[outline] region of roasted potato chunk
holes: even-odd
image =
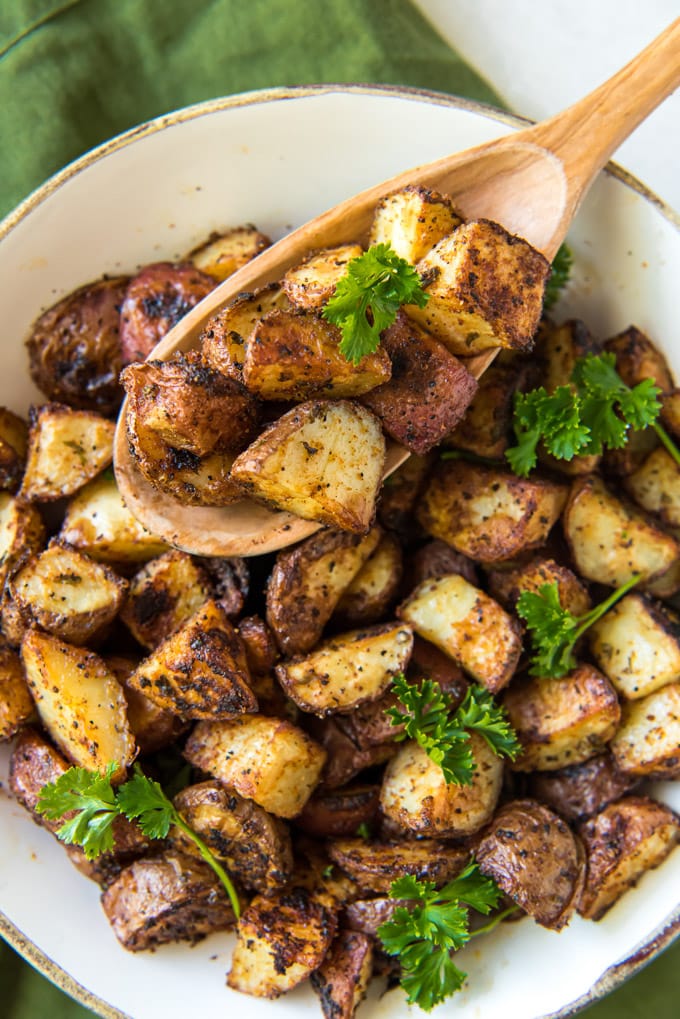
[[[0,644],[0,741],[8,740],[35,716],[35,707],[26,680],[19,655],[9,647]]]
[[[604,349],[616,356],[616,369],[626,385],[633,386],[646,379],[651,379],[663,392],[673,388],[673,378],[664,356],[644,333],[633,325],[626,330],[605,342]]]
[[[95,560],[110,563],[135,563],[144,562],[166,551],[168,546],[159,538],[147,531],[136,519],[124,505],[114,478],[104,475],[87,484],[72,500],[67,507],[59,538],[65,543],[84,552]]]
[[[189,762],[277,816],[286,818],[295,817],[301,810],[317,784],[326,758],[325,751],[301,730],[289,722],[260,715],[245,715],[227,721],[201,722],[194,729],[185,747],[184,755]]]
[[[348,712],[366,701],[376,700],[389,686],[394,676],[404,671],[409,660],[413,644],[413,633],[409,626],[397,623],[385,623],[369,628],[351,631],[327,640],[306,656],[282,663],[276,667],[276,674],[284,690],[301,709],[322,716],[336,712]]]
[[[376,623],[387,614],[398,594],[403,571],[402,548],[395,536],[385,533],[371,554],[346,588],[337,605],[336,615],[344,621],[354,625]]]
[[[120,342],[124,364],[145,360],[165,334],[190,310],[216,286],[215,279],[191,265],[161,262],[145,266],[128,284],[120,309]]]
[[[680,468],[665,448],[661,446],[651,452],[638,468],[626,477],[624,484],[625,489],[642,508],[655,515],[664,525],[674,528],[680,527]]]
[[[266,622],[255,615],[239,619],[237,631],[243,643],[248,667],[251,675],[267,675],[274,667],[279,657],[279,652],[272,632]]]
[[[423,309],[409,304],[405,309],[407,313],[448,347],[453,354],[467,356],[495,347],[526,350],[531,348],[542,310],[544,287],[551,268],[546,258],[523,239],[510,234],[499,224],[483,219],[463,223],[431,249],[417,264],[418,271],[425,280],[425,289],[430,299]]]
[[[363,250],[360,244],[353,243],[322,250],[307,257],[302,263],[287,270],[282,281],[282,287],[294,307],[306,310],[320,310],[334,292],[338,282],[346,273],[348,263],[362,254]]]
[[[214,590],[209,576],[202,566],[187,553],[174,549],[146,564],[131,580],[127,599],[121,613],[121,618],[137,641],[148,650],[153,650],[199,610],[203,604],[213,596]]]
[[[0,489],[14,491],[20,484],[24,469],[26,459],[28,440],[28,427],[24,420],[6,408],[0,406]]]
[[[547,584],[556,583],[558,587],[560,606],[577,616],[585,614],[591,607],[591,601],[587,588],[570,569],[549,558],[536,557],[529,562],[509,570],[491,570],[487,573],[490,594],[510,610],[514,610],[520,595],[525,592],[539,593],[542,586]]]
[[[90,283],[74,291],[58,302],[37,320],[27,341],[31,377],[47,398],[80,409],[96,411],[106,415],[116,412],[123,397],[118,379],[122,365],[120,330],[120,309],[129,281],[127,277],[116,277]]]
[[[459,574],[472,585],[480,586],[480,575],[476,565],[473,561],[456,550],[450,545],[440,539],[432,539],[419,547],[406,561],[407,576],[404,585],[406,590],[412,589],[426,580],[443,577],[452,574]]]
[[[253,226],[249,224],[231,229],[223,233],[214,232],[207,241],[191,251],[186,258],[193,266],[217,280],[222,281],[270,246],[271,240]]]
[[[394,730],[380,742],[376,740],[360,745],[357,741],[353,724],[347,724],[348,720],[353,720],[354,715],[328,717],[322,720],[310,715],[303,715],[300,720],[306,729],[323,748],[326,754],[326,759],[322,774],[322,785],[324,789],[338,789],[366,769],[383,763],[395,755],[398,748],[393,738]],[[382,699],[363,707],[373,708],[375,704],[382,705]],[[362,707],[356,710],[362,712]]]
[[[22,612],[10,593],[9,585],[6,584],[0,597],[0,632],[10,647],[17,649],[20,645],[24,635],[30,624],[30,618]]]
[[[563,678],[525,678],[516,680],[504,694],[504,703],[509,719],[523,747],[522,753],[510,766],[516,771],[555,770],[584,761],[602,752],[616,731],[622,714],[614,687],[605,676],[589,665],[581,665]]]
[[[680,555],[680,545],[677,540],[654,525],[615,496],[596,475],[574,481],[563,517],[563,527],[577,570],[584,578],[618,588],[638,573],[646,580],[658,576],[675,563]]]
[[[444,440],[445,445],[468,451],[482,457],[500,459],[511,444],[513,411],[515,394],[522,384],[524,373],[506,365],[492,364],[478,381],[478,387],[463,417]]]
[[[568,821],[578,821],[597,813],[610,803],[627,793],[634,787],[638,780],[619,771],[610,752],[556,771],[532,773],[529,777],[529,794],[553,809]]]
[[[361,824],[368,825],[375,821],[379,807],[380,788],[376,785],[355,784],[333,791],[319,791],[313,794],[295,821],[296,825],[308,834],[321,838],[349,836],[355,835]]]
[[[521,479],[501,468],[492,468],[462,461],[452,461],[437,465],[431,475],[417,512],[418,520],[429,535],[446,541],[458,551],[479,562],[488,563],[513,559],[520,553],[541,546],[559,517],[567,499],[567,488],[557,483],[537,478]]]
[[[318,641],[341,596],[368,558],[377,548],[382,532],[374,526],[365,536],[352,534],[342,531],[324,530],[309,537],[291,549],[285,549],[278,553],[266,590],[266,618],[282,651],[288,656],[309,651]],[[295,605],[295,613],[291,612],[291,605]]]
[[[640,777],[671,778],[680,774],[680,683],[669,684],[639,700],[630,702],[624,706],[621,724],[611,742],[611,750],[618,767],[624,774]]]
[[[535,801],[527,799],[510,802],[501,808],[476,849],[476,858],[482,873],[495,880],[501,889],[540,925],[559,931],[567,924],[578,903],[585,877],[585,865],[583,849],[565,822],[545,806]]]
[[[5,492],[0,492],[0,588],[4,587],[6,580],[43,547],[45,536],[45,526],[36,507]]]
[[[416,185],[411,185],[385,196],[377,203],[370,234],[370,244],[388,243],[400,257],[415,265],[430,249],[462,223],[461,217],[455,210],[449,198],[435,191]]]
[[[391,359],[392,369],[390,379],[364,395],[361,401],[379,417],[385,430],[391,437],[411,451],[422,455],[441,442],[463,417],[477,389],[477,381],[464,365],[440,343],[425,332],[401,311],[395,322],[381,334],[381,344]]]
[[[170,745],[186,731],[189,725],[172,712],[160,707],[143,694],[129,686],[129,679],[139,665],[139,659],[118,655],[110,655],[105,658],[106,665],[122,686],[127,704],[127,715],[130,728],[141,755],[151,754]]]
[[[36,626],[67,642],[80,645],[96,641],[105,635],[123,603],[128,584],[106,566],[96,562],[83,553],[55,541],[48,548],[23,566],[10,581],[12,595],[24,616]]]
[[[250,391],[265,400],[303,400],[326,397],[342,398],[359,396],[387,381],[391,374],[390,358],[382,347],[364,357],[356,364],[346,358],[339,350],[341,335],[339,328],[312,313],[273,310],[257,322],[247,342],[243,370],[244,382]]]
[[[255,897],[240,918],[237,929],[237,941],[232,957],[232,966],[227,978],[227,985],[233,989],[261,998],[275,998],[299,984],[321,965],[336,932],[337,922],[333,912],[304,887],[294,886],[276,892]]]
[[[374,519],[376,499],[384,464],[385,442],[379,423],[372,413],[358,404],[342,400],[332,402],[319,400],[301,404],[270,425],[234,462],[230,474],[245,493],[254,498],[302,517],[356,533],[366,533]]]
[[[230,789],[225,789],[219,783],[210,781],[186,787],[174,799],[174,805],[188,824],[201,838],[217,858],[224,862],[229,872],[243,887],[261,892],[284,883],[292,874],[293,862],[290,834],[285,823],[269,814],[250,800],[246,800]],[[171,836],[177,848],[192,855],[200,855],[195,843],[176,828],[171,830]]]
[[[363,889],[381,893],[389,892],[393,880],[410,874],[421,880],[428,880],[441,887],[458,874],[465,866],[469,857],[469,849],[430,839],[422,839],[418,841],[382,842],[369,841],[362,838],[348,838],[329,842],[328,851],[330,858]]]
[[[588,636],[591,650],[596,662],[620,694],[629,699],[640,699],[669,683],[680,680],[680,619],[675,613],[644,595],[633,591],[611,608],[591,629]]]
[[[60,750],[74,765],[103,772],[110,762],[118,764],[116,775],[120,779],[136,755],[136,747],[127,718],[127,707],[122,688],[100,657],[90,651],[65,643],[50,635],[29,629],[22,643],[21,656],[27,681],[43,725]]]
[[[71,495],[111,464],[113,456],[113,440],[115,427],[113,423],[93,412],[72,409],[64,405],[49,403],[36,408],[32,406],[29,417],[29,435],[27,461],[20,493],[26,501],[50,501]]]
[[[385,773],[381,793],[381,807],[385,816],[399,825],[401,829],[415,834],[449,837],[462,837],[472,835],[491,819],[500,795],[503,777],[503,762],[479,735],[470,732],[470,749],[476,765],[470,785],[447,784],[440,765],[432,761],[416,742],[407,742],[388,764]]]
[[[192,940],[212,932],[227,929],[235,923],[234,913],[224,890],[210,867],[202,861],[172,850],[166,850],[162,854],[138,860],[124,870],[102,895],[102,907],[120,943],[129,951],[141,951],[165,943],[181,940]]]
[[[637,883],[645,872],[659,866],[680,840],[680,819],[670,808],[649,798],[640,796],[627,796],[609,805],[598,814],[580,826],[579,833],[586,850],[588,862],[586,881],[578,908],[579,913],[587,918],[599,921],[623,894]]]
[[[447,654],[466,671],[492,692],[496,692],[508,683],[516,668],[522,649],[519,622],[510,616],[492,599],[457,574],[423,581],[398,608],[397,615],[411,625],[417,634],[434,644]]]
[[[200,337],[200,347],[203,358],[214,370],[243,383],[243,369],[247,342],[257,322],[269,312],[277,308],[287,309],[291,306],[286,295],[278,284],[272,283],[253,292],[244,292],[239,294],[209,319]]]
[[[243,713],[257,711],[258,705],[249,683],[250,678],[243,643],[218,602],[209,600],[175,632],[159,645],[151,655],[142,661],[127,683],[130,687],[139,691],[160,706],[185,720],[230,718]]]
[[[372,974],[373,950],[372,940],[363,933],[343,930],[337,935],[320,967],[310,975],[311,985],[319,996],[323,1013],[326,1019],[352,1019],[359,1004],[365,996]]]
[[[394,472],[385,478],[380,493],[377,511],[379,522],[386,528],[397,533],[400,538],[407,539],[411,537],[414,531],[421,532],[412,516],[412,512],[419,499],[428,474],[435,460],[435,454],[431,453],[424,456],[412,455]]]

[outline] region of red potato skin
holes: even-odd
[[[146,359],[156,345],[175,324],[216,286],[215,279],[201,272],[191,265],[179,265],[168,262],[161,262],[147,266],[129,282],[121,308],[120,335],[123,365]]]

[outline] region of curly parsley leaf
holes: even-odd
[[[348,263],[345,275],[339,280],[333,295],[323,308],[322,317],[341,328],[342,336],[339,349],[346,359],[356,364],[365,356],[378,348],[381,333],[395,321],[399,308],[404,304],[414,304],[423,308],[429,298],[423,289],[421,278],[413,266],[395,253],[389,244],[381,243],[371,247],[365,252]]]
[[[559,298],[571,275],[573,260],[572,252],[564,242],[559,248],[551,265],[551,274],[546,285],[543,304],[544,310],[548,310],[554,306]]]
[[[537,592],[523,591],[517,601],[516,612],[527,624],[533,650],[530,671],[532,675],[547,678],[560,678],[575,668],[578,664],[573,652],[575,644],[586,631],[618,601],[640,581],[640,576],[636,574],[601,603],[583,615],[577,617],[561,605],[557,582],[543,584]]]
[[[470,684],[462,703],[454,711],[449,699],[438,684],[427,678],[419,685],[410,684],[403,674],[398,674],[393,681],[393,689],[405,711],[396,706],[387,710],[393,725],[404,725],[403,732],[395,736],[398,741],[409,738],[415,740],[432,760],[441,767],[446,783],[470,785],[476,768],[470,745],[470,731],[479,732],[498,756],[516,757],[521,748],[501,706],[495,703],[489,692],[477,684]]]
[[[492,880],[482,875],[474,861],[456,878],[438,890],[433,882],[419,880],[412,876],[403,877],[392,883],[389,897],[409,902],[395,910],[391,918],[379,927],[377,933],[387,954],[398,956],[401,968],[400,982],[408,997],[408,1003],[429,1011],[463,986],[467,974],[456,966],[451,954],[464,946],[470,939],[468,906],[486,915],[497,906],[501,892]]]

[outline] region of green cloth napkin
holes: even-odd
[[[203,99],[265,87],[318,82],[374,82],[424,87],[501,104],[493,92],[433,30],[407,0],[0,0],[0,217],[51,174],[91,147],[142,121]],[[621,989],[583,1014],[588,1019],[674,1019],[679,1012],[673,991],[680,962],[680,945],[676,945]],[[0,941],[0,1015],[5,1019],[83,1019],[91,1014],[33,971]]]

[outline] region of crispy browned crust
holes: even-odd
[[[632,325],[625,330],[605,342],[604,349],[616,356],[616,369],[626,385],[633,386],[646,379],[651,379],[664,392],[673,389],[673,379],[667,361],[661,352],[641,330]]]
[[[285,823],[269,814],[256,804],[214,781],[209,781],[184,788],[174,799],[174,805],[189,825],[225,865],[230,874],[245,888],[263,892],[284,883],[292,874],[293,862],[290,834]],[[195,843],[187,838],[178,828],[172,828],[171,837],[177,848],[196,856],[200,855]]]
[[[435,461],[435,454],[431,453],[424,456],[412,455],[392,474],[384,480],[380,493],[377,510],[378,521],[386,528],[396,532],[403,540],[408,540],[415,535],[420,536],[422,532],[413,518],[413,511],[419,499],[429,471]]]
[[[37,320],[27,341],[31,377],[47,398],[81,409],[93,410],[112,415],[117,409],[123,396],[118,377],[123,363],[119,331],[121,306],[129,281],[125,276],[93,282],[80,288],[58,302]]]
[[[251,675],[266,675],[273,669],[280,656],[273,632],[264,620],[255,615],[239,619],[237,631],[244,645],[246,658]]]
[[[0,740],[8,740],[18,732],[24,725],[35,717],[35,706],[25,679],[19,655],[0,639]]]
[[[372,939],[359,932],[341,930],[332,944],[321,966],[311,974],[310,981],[319,998],[325,1019],[352,1019],[359,1004],[365,996],[372,973],[373,946]]]
[[[540,803],[526,799],[510,802],[500,809],[476,849],[476,858],[482,872],[495,880],[499,887],[540,924],[554,930],[559,930],[566,925],[578,902],[585,876],[584,851],[564,820]]]
[[[528,779],[528,789],[532,797],[539,800],[556,811],[568,821],[578,821],[597,813],[609,804],[633,789],[640,779],[620,773],[610,753],[604,753],[587,761],[552,772],[533,772]]]
[[[480,584],[479,572],[474,562],[441,539],[432,539],[419,547],[408,559],[406,564],[407,574],[407,589],[413,589],[426,580],[444,576],[454,573],[460,574],[470,583],[476,586]]]
[[[398,596],[403,572],[403,556],[401,543],[395,534],[384,534],[376,548],[371,554],[345,590],[337,606],[336,614],[338,618],[348,625],[370,624],[377,623],[388,615]]]
[[[411,451],[423,455],[439,443],[460,422],[477,390],[477,382],[464,365],[440,343],[400,312],[395,322],[381,336],[381,344],[390,357],[392,368],[391,379],[362,396],[362,402],[377,414],[387,434]]]
[[[0,489],[14,491],[20,484],[25,464],[28,438],[28,427],[26,421],[6,408],[0,406]]]
[[[331,859],[363,889],[381,893],[388,893],[392,882],[401,876],[412,875],[421,880],[433,881],[437,886],[442,886],[458,874],[464,867],[469,858],[469,849],[447,842],[424,839],[417,841],[385,842],[373,842],[358,838],[344,838],[330,842],[328,848]]]
[[[125,291],[120,310],[120,340],[123,364],[144,360],[163,337],[181,318],[216,286],[215,279],[190,265],[161,262],[146,266],[130,280]]]
[[[140,951],[165,943],[181,940],[194,940],[214,931],[225,930],[234,924],[234,913],[225,892],[211,868],[205,863],[171,849],[157,856],[143,858],[131,864],[105,890],[101,899],[102,907],[120,943],[129,951]]]
[[[2,546],[0,550],[0,587],[4,587],[5,581],[21,568],[29,559],[44,547],[46,528],[37,506],[26,502],[19,497],[15,497],[7,493],[0,493],[0,516],[2,520]]]
[[[398,747],[393,738],[394,730],[384,742],[362,746],[358,746],[351,731],[345,731],[345,720],[353,716],[340,716],[318,719],[314,716],[308,715],[301,719],[306,729],[325,750],[327,754],[325,765],[322,774],[322,787],[326,789],[337,789],[368,768],[385,762],[396,754]],[[374,705],[364,705],[358,709],[359,712]],[[384,718],[379,724],[384,724]]]
[[[203,565],[186,553],[175,548],[144,565],[131,580],[128,596],[120,614],[121,618],[135,638],[144,647],[152,651],[193,615],[214,593],[213,585]]]
[[[350,836],[354,835],[361,824],[370,824],[375,821],[378,812],[380,788],[378,785],[355,784],[333,791],[319,791],[310,798],[295,822],[306,833],[320,838]]]
[[[587,587],[576,575],[573,571],[550,558],[537,556],[515,568],[487,571],[489,593],[509,610],[514,610],[520,595],[525,591],[538,593],[543,585],[557,583],[561,606],[579,617],[590,609],[591,601]]]
[[[499,460],[511,443],[514,396],[521,383],[525,372],[518,372],[515,366],[492,364],[478,382],[478,388],[462,419],[445,439],[445,445],[469,451],[479,456]]]
[[[277,307],[290,306],[278,283],[271,283],[252,292],[241,292],[216,313],[208,319],[199,340],[201,351],[206,362],[219,372],[242,383],[246,346],[255,325],[266,313]]]

